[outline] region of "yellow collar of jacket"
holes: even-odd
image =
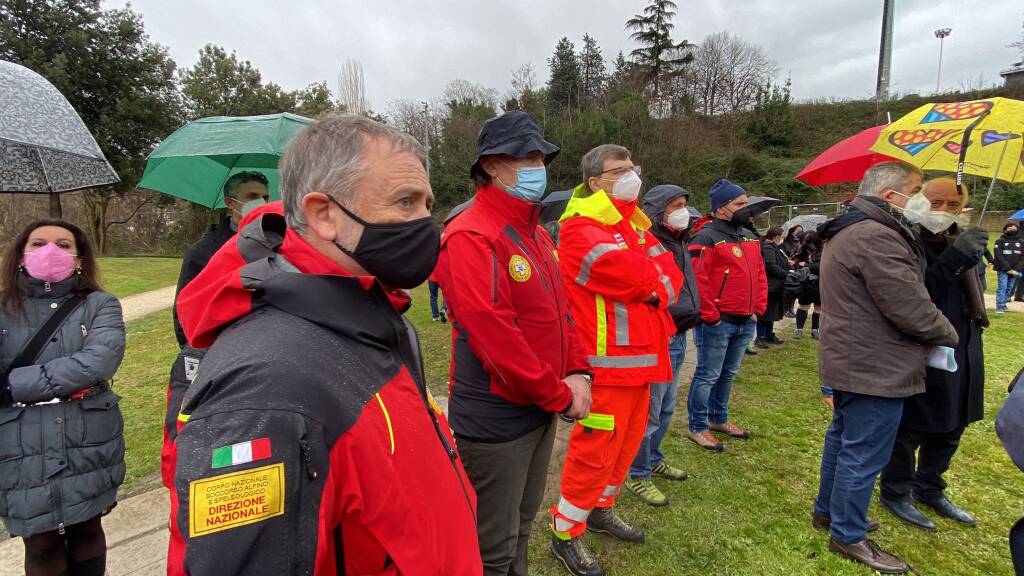
[[[574,216],[582,216],[590,218],[606,225],[614,226],[624,218],[603,189],[588,195],[586,184],[582,183],[576,187],[559,221],[561,223]],[[637,206],[629,220],[634,229],[645,231],[651,228],[652,223],[645,213]]]

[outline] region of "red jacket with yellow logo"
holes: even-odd
[[[668,355],[668,340],[676,331],[675,325],[666,309],[677,300],[684,278],[671,253],[649,232],[652,223],[635,204],[611,200],[603,190],[584,197],[584,184],[576,189],[563,215],[559,248],[559,263],[583,345],[594,373],[594,385],[640,385],[671,380],[671,370]]]
[[[724,316],[735,322],[745,321],[745,317],[764,314],[767,304],[767,279],[759,240],[748,230],[723,220],[704,217],[694,227],[695,232],[688,246],[700,294],[702,320],[707,324],[715,324]]]
[[[473,204],[449,223],[443,236],[441,253],[434,274],[444,293],[452,325],[453,344],[449,404],[449,418],[456,436],[470,440],[496,442],[512,440],[551,422],[552,414],[563,412],[572,405],[572,393],[562,379],[573,373],[590,373],[569,314],[569,302],[559,276],[553,243],[545,230],[537,226],[542,205],[515,198],[491,185],[478,190]]]

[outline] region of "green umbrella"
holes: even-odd
[[[290,113],[241,117],[210,117],[197,120],[180,128],[164,140],[149,156],[143,177],[137,187],[154,190],[212,208],[224,207],[223,185],[231,175],[244,171],[258,171],[268,177],[271,199],[278,199],[278,162],[286,146],[296,134],[313,120]]]

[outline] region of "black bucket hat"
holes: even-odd
[[[534,151],[541,151],[545,156],[545,165],[549,164],[558,155],[560,148],[544,139],[540,127],[530,114],[520,111],[511,111],[486,121],[478,136],[477,143],[478,155],[470,171],[470,175],[483,174],[479,160],[484,156],[505,154],[518,158],[524,158]]]

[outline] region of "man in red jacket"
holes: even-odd
[[[605,573],[582,537],[584,530],[603,532],[629,542],[644,542],[644,531],[621,520],[612,507],[646,430],[651,383],[670,381],[669,339],[677,329],[666,309],[677,301],[684,278],[672,255],[650,231],[652,223],[636,205],[642,183],[626,147],[605,144],[588,152],[581,161],[584,183],[577,187],[563,214],[559,248],[559,264],[588,361],[594,372],[593,402],[591,415],[578,421],[572,432],[562,478],[560,499],[552,508],[552,551],[572,573],[582,576],[599,576]]]
[[[733,381],[737,373],[745,350],[755,334],[755,317],[764,313],[767,306],[767,279],[758,238],[744,226],[750,222],[751,208],[746,208],[748,197],[743,188],[723,178],[710,189],[712,217],[702,218],[694,227],[695,233],[688,246],[700,294],[702,324],[695,329],[694,338],[698,351],[697,367],[688,393],[689,439],[709,451],[721,451],[725,448],[709,431],[719,432],[738,439],[749,439],[749,432],[728,421],[728,404]]]
[[[453,326],[453,344],[449,414],[459,451],[478,497],[478,536],[486,576],[526,576],[528,543],[533,520],[541,503],[556,431],[555,414],[562,413],[574,418],[586,417],[590,401],[590,369],[569,316],[569,304],[558,271],[552,243],[546,231],[538,225],[546,179],[545,166],[558,154],[558,147],[544,140],[535,119],[523,112],[509,112],[486,122],[478,137],[478,158],[470,172],[478,188],[473,204],[448,224],[435,274],[445,296]]]
[[[168,563],[169,574],[214,575],[342,574],[353,575],[479,575],[482,570],[475,530],[475,496],[461,465],[446,421],[426,389],[415,329],[400,315],[410,304],[404,289],[424,283],[434,266],[439,248],[439,233],[429,211],[434,199],[425,173],[422,147],[411,137],[358,115],[327,115],[295,137],[280,164],[282,203],[253,211],[240,230],[181,293],[177,310],[191,346],[209,348],[183,401],[175,443],[177,454],[172,510],[174,524]]]

